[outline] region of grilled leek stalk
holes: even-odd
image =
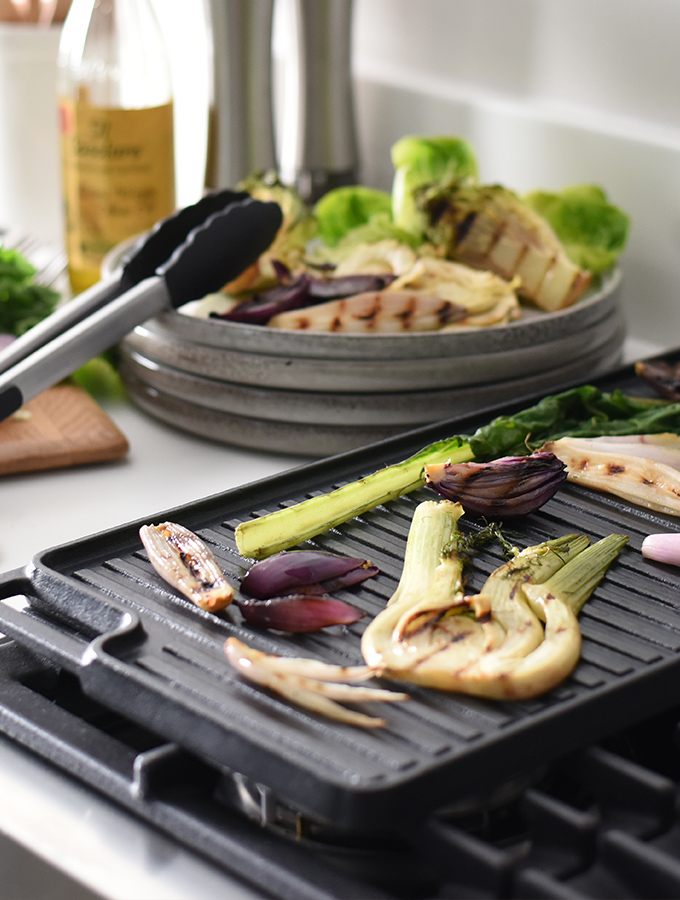
[[[545,444],[543,449],[553,453],[566,464],[568,481],[614,495],[648,509],[676,516],[680,516],[680,471],[675,467],[678,462],[674,447],[660,444],[658,459],[649,459],[643,446],[624,445],[626,452],[620,453],[615,443],[600,444],[583,439],[562,438]],[[670,460],[672,464],[658,460]]]
[[[407,459],[376,471],[358,480],[341,486],[329,493],[313,496],[293,506],[285,507],[264,516],[242,522],[238,525],[235,533],[238,549],[242,556],[259,559],[290,548],[322,532],[341,524],[405,493],[410,493],[425,484],[424,463],[439,462],[449,459],[459,462],[470,461],[474,457],[470,445],[455,437],[432,444]]]

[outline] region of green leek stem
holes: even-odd
[[[546,582],[541,587],[570,607],[574,614],[578,615],[584,605],[604,576],[607,570],[622,548],[629,541],[628,537],[620,534],[610,534],[584,550],[576,557],[569,562]],[[535,589],[531,586],[526,593],[530,595]]]
[[[425,485],[424,465],[449,461],[457,463],[473,460],[472,448],[457,437],[432,443],[406,460],[379,470],[357,481],[349,483],[327,494],[319,495],[262,517],[241,523],[236,530],[237,547],[243,557],[259,559],[290,548],[373,508]]]

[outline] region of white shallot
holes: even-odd
[[[641,549],[644,557],[655,561],[672,565],[680,566],[680,533],[658,533],[651,534],[644,538]]]
[[[381,701],[393,702],[409,699],[409,695],[394,691],[348,684],[342,682],[363,680],[376,674],[368,666],[345,667],[326,664],[320,661],[301,658],[290,658],[263,653],[232,637],[225,642],[225,652],[230,663],[246,680],[267,688],[296,704],[328,718],[361,727],[382,727],[386,724],[384,719],[349,709],[337,701],[356,703]]]
[[[234,598],[234,589],[227,580],[210,550],[196,534],[177,523],[165,522],[157,525],[145,525],[140,528],[139,534],[153,567],[162,578],[200,608],[210,612],[216,612],[228,606]]]

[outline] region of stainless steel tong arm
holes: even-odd
[[[153,317],[171,306],[171,300],[164,277],[158,275],[150,277],[81,320],[76,321],[68,330],[58,333],[54,339],[0,374],[0,420],[4,419],[45,389],[71,374],[77,367],[110,347],[141,322]]]

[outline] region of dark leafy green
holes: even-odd
[[[563,436],[586,437],[649,433],[680,432],[680,403],[669,403],[658,400],[631,396],[620,391],[605,392],[589,384],[560,393],[547,396],[533,406],[519,412],[513,416],[500,416],[470,436],[461,438],[461,443],[470,443],[475,459],[482,460],[530,452],[549,440],[556,440]]]
[[[48,287],[38,284],[34,279],[37,270],[18,250],[0,247],[0,333],[11,334],[19,337],[53,311],[60,297],[59,293]]]

